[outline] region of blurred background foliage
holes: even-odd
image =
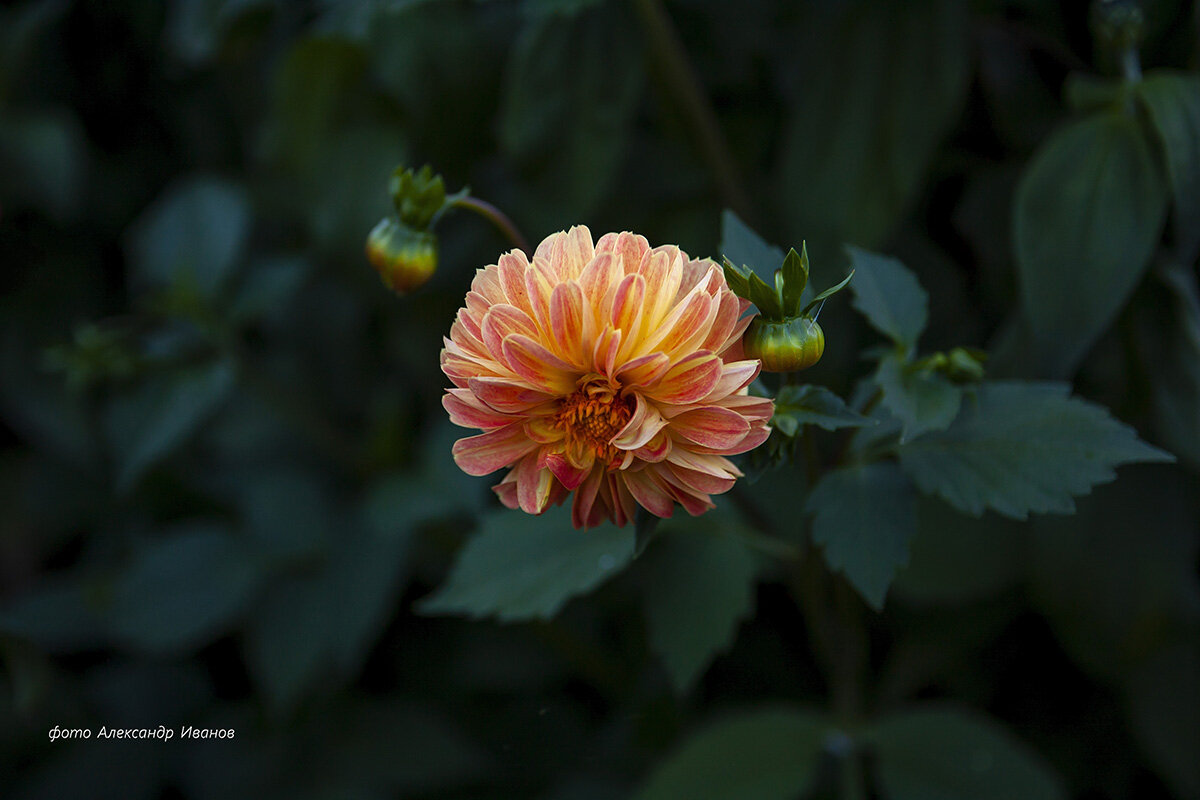
[[[1138,88],[1086,2],[666,0],[150,1],[29,0],[0,8],[0,491],[0,794],[22,798],[537,798],[700,797],[722,785],[721,754],[759,777],[748,797],[839,796],[832,764],[846,744],[808,724],[830,690],[779,565],[711,535],[700,549],[679,544],[697,530],[739,526],[726,499],[712,518],[672,525],[619,576],[565,575],[569,591],[522,597],[518,624],[421,614],[466,536],[541,536],[452,464],[437,353],[473,274],[509,246],[480,220],[455,214],[440,225],[440,270],[417,296],[397,300],[364,262],[363,237],[388,208],[387,178],[396,164],[432,163],[447,179],[504,208],[533,241],[577,222],[679,244],[694,255],[717,255],[724,207],[784,249],[805,239],[823,287],[845,271],[844,242],[899,255],[931,294],[927,347],[985,346],[992,375],[1067,378],[1180,462],[1127,468],[1066,516],[973,519],[922,499],[909,564],[867,627],[870,768],[881,798],[1200,798],[1200,293],[1200,105],[1197,9],[1184,0],[1146,0]],[[845,394],[868,369],[854,355],[874,337],[843,301],[824,312],[828,351],[809,379]],[[766,508],[758,533],[799,541],[803,478],[795,468],[769,474],[752,487]],[[234,741],[47,741],[54,727],[234,727]],[[612,554],[582,539],[579,559]],[[462,564],[459,591],[478,587]],[[602,583],[585,601],[564,598]]]

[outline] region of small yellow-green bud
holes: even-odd
[[[405,294],[421,286],[431,277],[437,266],[437,245],[435,235],[429,231],[415,231],[390,217],[385,217],[374,227],[367,238],[366,253],[369,261],[379,274],[384,284],[398,294]]]
[[[743,338],[744,353],[749,357],[760,359],[766,372],[789,372],[804,369],[817,363],[823,354],[825,343],[824,332],[816,321],[806,316],[800,316],[781,321],[768,320],[760,315],[753,319]]]

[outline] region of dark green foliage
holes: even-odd
[[[1141,41],[1089,26],[1088,3],[722,0],[446,0],[85,2],[23,0],[0,9],[0,796],[17,798],[547,800],[663,799],[1188,800],[1200,793],[1200,490],[1200,85],[1195,2],[1143,1]],[[571,224],[639,233],[725,264],[728,284],[773,317],[819,313],[827,349],[802,383],[763,374],[750,391],[776,399],[772,438],[736,462],[747,475],[707,515],[574,531],[567,505],[538,518],[501,508],[488,487],[453,464],[451,444],[470,432],[447,423],[438,353],[476,271],[513,246],[480,220],[458,213],[438,221],[438,272],[404,299],[383,288],[363,255],[367,232],[386,214],[437,215],[446,186],[497,204],[532,242]],[[98,739],[100,728],[172,729],[172,740]],[[183,726],[235,730],[234,739],[180,739]],[[398,166],[409,204],[392,205],[388,185]],[[54,726],[93,731],[89,740],[49,740]],[[429,182],[402,177],[429,163]]]

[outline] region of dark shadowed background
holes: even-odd
[[[0,8],[0,797],[21,798],[518,798],[594,800],[627,797],[689,736],[727,711],[779,703],[821,708],[829,695],[793,599],[771,572],[740,604],[730,645],[681,689],[648,641],[644,604],[654,572],[641,561],[548,621],[512,624],[419,614],[413,605],[442,582],[457,549],[495,502],[488,485],[455,469],[437,354],[474,273],[511,246],[481,219],[457,212],[439,224],[439,271],[410,298],[389,294],[363,257],[365,235],[388,210],[387,180],[396,164],[424,165],[505,210],[532,241],[573,224],[640,233],[698,256],[718,256],[725,208],[783,249],[806,241],[821,288],[846,272],[845,242],[900,256],[931,294],[927,349],[966,344],[989,349],[992,375],[1066,378],[1179,462],[1126,468],[1066,516],[1039,516],[1024,524],[921,506],[910,562],[869,624],[871,709],[937,697],[990,716],[1038,755],[1074,798],[1200,798],[1200,293],[1200,152],[1162,167],[1164,144],[1151,133],[1125,140],[1085,127],[1179,112],[1178,154],[1200,138],[1200,101],[1193,92],[1138,106],[1120,94],[1121,47],[1084,2],[772,2],[768,0],[435,0],[111,2],[29,0]],[[1195,82],[1200,28],[1192,2],[1144,2],[1140,71]],[[828,352],[805,378],[845,394],[868,369],[855,354],[874,337],[841,300],[823,312]],[[803,537],[800,489],[780,473],[758,484],[772,536]],[[50,740],[51,729],[173,728],[172,741]],[[180,740],[180,726],[236,731],[233,739]],[[1079,187],[1074,205],[1042,202],[1058,186]],[[811,796],[839,796],[826,770]],[[939,793],[903,797],[970,798],[940,783]]]

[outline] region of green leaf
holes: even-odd
[[[203,646],[225,632],[244,611],[261,578],[259,565],[244,546],[224,529],[197,525],[144,544],[125,571],[114,584],[108,616],[114,637],[127,646],[154,655],[178,654]]]
[[[726,527],[722,529],[715,521],[705,520],[689,525],[666,523],[667,529],[641,563],[645,565],[640,574],[649,639],[652,649],[660,655],[677,690],[683,692],[700,676],[716,654],[732,645],[740,622],[751,614],[757,561],[739,538]]]
[[[229,362],[220,361],[210,364],[150,378],[129,395],[115,399],[108,410],[106,428],[118,467],[117,484],[120,490],[130,489],[145,472],[183,443],[229,396],[234,386],[234,369]]]
[[[27,0],[21,3],[9,4],[0,9],[0,100],[7,100],[15,82],[21,75],[29,56],[35,51],[40,38],[58,22],[69,8],[69,4],[63,0]]]
[[[1180,252],[1195,255],[1200,242],[1200,77],[1192,73],[1153,72],[1135,88],[1146,106],[1166,156],[1167,173],[1173,196],[1176,243]]]
[[[794,437],[803,424],[812,424],[830,431],[848,427],[859,427],[875,424],[869,419],[851,410],[841,398],[825,387],[815,385],[783,386],[775,398],[775,411],[771,424],[785,435]]]
[[[921,496],[917,502],[917,529],[911,544],[910,564],[896,575],[893,591],[906,602],[958,606],[993,597],[1025,579],[1029,559],[1027,526],[991,513],[978,518],[963,515],[937,497]]]
[[[182,0],[166,7],[165,34],[173,53],[189,65],[198,66],[210,60],[219,53],[231,30],[244,18],[256,12],[266,19],[272,10],[272,0]]]
[[[690,739],[655,770],[647,783],[635,797],[639,800],[745,800],[789,800],[798,796],[814,781],[828,728],[823,718],[811,712],[783,708],[741,713],[711,724]]]
[[[0,119],[0,195],[5,198],[5,208],[12,209],[30,207],[46,211],[58,220],[63,220],[78,210],[84,182],[87,152],[86,138],[75,118],[66,112],[32,115],[11,114],[6,111],[5,118]]]
[[[773,286],[773,272],[786,260],[783,251],[779,248],[769,244],[747,225],[732,211],[728,209],[722,212],[720,253],[735,265],[745,265],[755,274]]]
[[[1037,754],[986,718],[955,709],[934,707],[894,715],[881,720],[866,732],[865,738],[877,751],[881,796],[890,800],[1065,800],[1066,794],[1060,780]]]
[[[1123,469],[1120,481],[1080,501],[1077,513],[1068,517],[1042,517],[1032,521],[1026,564],[1028,594],[1038,614],[1049,623],[1061,648],[1088,673],[1107,683],[1123,682],[1148,653],[1167,643],[1173,620],[1195,620],[1200,614],[1200,584],[1196,582],[1195,565],[1200,554],[1200,517],[1194,503],[1195,487],[1185,471],[1162,465],[1138,465]]]
[[[808,283],[809,275],[809,265],[806,247],[802,244],[802,253],[798,255],[794,249],[790,249],[782,265],[783,287],[782,293],[783,301],[783,311],[788,316],[797,316],[800,310],[803,296]]]
[[[536,517],[513,511],[495,512],[482,520],[480,533],[465,543],[445,584],[420,604],[419,609],[424,614],[465,614],[473,618],[495,616],[502,622],[552,618],[570,597],[588,592],[623,568],[633,557],[635,535],[632,530],[608,525],[584,531],[572,530],[569,507],[561,506]]]
[[[254,261],[242,275],[230,304],[230,317],[237,322],[244,322],[265,317],[277,319],[288,309],[291,300],[313,271],[309,262],[301,257],[289,256],[278,256]]]
[[[512,50],[500,107],[499,138],[502,152],[517,165],[538,190],[533,198],[547,213],[585,215],[593,209],[612,184],[625,157],[643,83],[642,50],[637,37],[625,35],[623,7],[603,4],[571,15],[545,14],[528,18]]]
[[[882,402],[903,424],[901,444],[930,431],[944,430],[953,422],[959,411],[964,390],[952,383],[941,373],[918,368],[902,361],[894,354],[890,354],[881,360],[875,378],[882,391]]]
[[[213,296],[220,290],[240,261],[250,230],[250,206],[242,188],[212,177],[196,177],[176,182],[144,212],[133,225],[128,242],[131,283],[140,290],[163,288],[182,281],[192,282],[207,296]]]
[[[387,189],[387,178],[397,164],[408,159],[404,140],[392,129],[384,126],[358,126],[340,132],[322,152],[312,171],[311,182],[314,198],[307,210],[314,235],[323,247],[345,258],[361,258],[365,234],[392,208]]]
[[[845,288],[851,281],[854,275],[854,270],[851,270],[849,274],[838,283],[823,291],[818,294],[805,306],[801,312],[804,315],[809,315],[813,308],[818,308],[819,315],[819,305],[828,298]]]
[[[915,496],[908,480],[894,463],[879,462],[845,467],[826,474],[813,490],[804,509],[813,516],[812,533],[814,542],[823,546],[825,560],[832,570],[843,573],[870,605],[877,610],[882,608],[888,588],[897,570],[908,562],[910,541],[915,531]]]
[[[777,173],[778,215],[794,224],[791,234],[829,243],[853,241],[876,247],[890,231],[921,186],[935,150],[958,116],[970,80],[970,21],[967,6],[954,0],[928,0],[898,4],[881,0],[853,3],[805,5],[795,37],[789,47],[790,90],[785,103],[789,114],[782,140],[782,158]]]
[[[856,278],[851,287],[855,297],[853,305],[875,329],[891,339],[908,352],[914,349],[927,323],[928,311],[928,296],[913,274],[898,260],[866,251],[849,245],[847,249]]]
[[[962,512],[979,516],[986,507],[1013,518],[1024,519],[1029,512],[1073,512],[1074,497],[1088,493],[1094,485],[1113,480],[1115,466],[1132,462],[1174,460],[1169,454],[1141,442],[1133,429],[1112,418],[1104,408],[1070,396],[1067,384],[998,381],[982,384],[977,396],[946,431],[929,433],[900,447],[901,466],[923,492],[939,495]]]
[[[459,509],[458,499],[426,476],[394,473],[377,481],[368,492],[361,507],[362,524],[343,522],[336,546],[318,569],[299,573],[271,587],[250,617],[246,635],[246,664],[276,711],[291,709],[301,695],[324,679],[348,680],[353,678],[392,613],[407,570],[410,550],[421,524],[453,514]]]
[[[30,641],[49,653],[66,653],[97,648],[106,643],[106,626],[100,601],[106,585],[101,581],[83,576],[61,575],[45,576],[32,591],[14,598],[0,610],[0,633]]]
[[[1178,798],[1200,796],[1200,759],[1195,758],[1200,749],[1200,646],[1193,636],[1167,648],[1151,657],[1132,676],[1129,687],[1133,733],[1146,754],[1153,769],[1164,778]]]
[[[363,80],[366,72],[367,60],[361,46],[341,38],[313,36],[296,40],[279,63],[273,82],[271,114],[266,132],[266,148],[276,158],[292,168],[308,168],[327,146],[349,113],[355,97],[355,90]],[[380,191],[385,187],[386,175],[379,175]]]
[[[736,265],[727,258],[723,259],[723,273],[727,283],[732,291],[738,296],[749,300],[749,270],[745,267],[741,267]]]
[[[1035,155],[1018,185],[1014,209],[1014,242],[1021,283],[1022,306],[1037,341],[1037,359],[1056,375],[1069,375],[1102,333],[1109,327],[1141,278],[1158,241],[1167,207],[1167,191],[1149,143],[1134,119],[1118,112],[1083,119],[1060,130]]]
[[[1169,302],[1173,312],[1160,339],[1149,344],[1157,353],[1160,366],[1150,372],[1159,436],[1183,459],[1200,467],[1200,287],[1194,270],[1174,263],[1161,272],[1161,279],[1169,294]],[[1162,304],[1156,303],[1147,307],[1146,314],[1159,323],[1164,319]]]

